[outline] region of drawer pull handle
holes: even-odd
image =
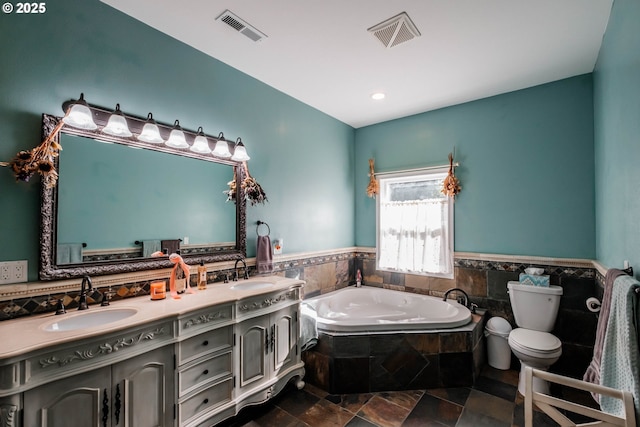
[[[208,346],[209,343],[208,340],[205,340],[202,345],[204,346]]]
[[[209,374],[209,370],[207,368],[205,371],[204,369],[203,375],[208,375]]]
[[[205,398],[203,402],[204,405],[205,403],[205,405],[209,403],[209,399],[207,398]]]

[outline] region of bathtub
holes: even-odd
[[[460,327],[470,322],[472,318],[471,313],[466,307],[452,300],[444,301],[440,298],[374,287],[364,287],[356,288],[352,286],[302,301],[315,311],[318,331],[324,331],[354,334],[366,332],[435,330]]]

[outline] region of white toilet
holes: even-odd
[[[513,353],[521,362],[521,368],[518,387],[519,392],[524,396],[525,392],[524,370],[527,365],[537,369],[546,370],[558,360],[562,353],[561,341],[549,332],[554,327],[563,290],[561,286],[551,286],[547,287],[524,285],[519,282],[511,281],[507,284],[511,305],[517,326],[509,335],[508,342]],[[545,381],[534,377],[533,390],[545,393],[549,393],[549,384]]]

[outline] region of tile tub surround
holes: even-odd
[[[551,284],[563,286],[564,292],[554,334],[563,341],[563,355],[552,371],[580,378],[591,360],[597,322],[595,315],[586,309],[585,300],[591,296],[602,296],[602,288],[596,284],[596,277],[602,277],[607,270],[588,260],[571,260],[487,254],[455,253],[455,279],[450,280],[398,273],[378,272],[375,268],[375,248],[352,248],[331,251],[275,256],[273,274],[307,281],[303,292],[305,298],[333,291],[354,283],[356,269],[362,269],[365,285],[390,288],[403,291],[440,296],[449,288],[460,287],[470,295],[472,301],[488,311],[488,316],[503,316],[515,326],[506,288],[508,280],[516,280],[526,267],[542,267],[551,277]],[[77,308],[81,279],[0,286],[0,320],[54,311],[56,299],[61,299],[70,310]],[[93,277],[94,287],[102,291],[111,290],[114,300],[149,295],[149,285],[152,281],[169,278],[169,271],[156,270],[133,274]],[[213,284],[224,280],[225,275],[233,272],[232,262],[208,265],[208,283]],[[100,302],[100,295],[95,289],[89,296],[89,304]],[[256,275],[254,259],[247,259],[251,276]],[[35,292],[25,291],[33,287]]]
[[[407,333],[399,332],[347,334],[320,333],[318,345],[302,353],[306,369],[306,381],[332,394],[358,393],[451,387],[472,386],[485,362],[484,340],[482,338],[485,319],[485,313],[473,315],[472,322],[464,326],[451,329]]]

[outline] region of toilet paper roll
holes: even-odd
[[[586,305],[588,310],[595,313],[599,312],[601,308],[601,303],[598,299],[594,297],[591,297],[586,300]]]

